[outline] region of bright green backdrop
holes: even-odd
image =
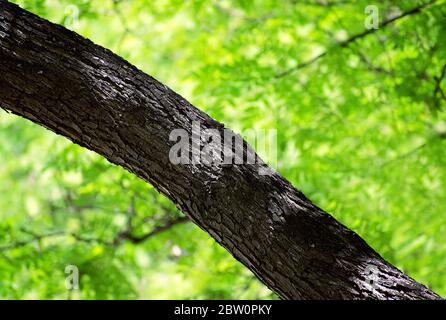
[[[315,202],[362,236],[389,261],[442,295],[446,295],[446,235],[445,216],[446,184],[446,80],[441,78],[446,66],[446,2],[442,0],[422,11],[386,26],[343,48],[338,43],[364,30],[365,6],[376,3],[382,22],[424,2],[415,0],[397,1],[288,0],[115,1],[22,0],[15,3],[56,23],[61,24],[110,49],[169,86],[228,127],[241,131],[251,128],[278,129],[278,170]],[[114,246],[109,244],[130,223],[136,234],[143,234],[181,214],[150,186],[98,156],[34,124],[0,110],[0,298],[123,298],[209,298],[277,298],[273,294],[199,228],[190,223],[180,224],[139,244],[124,242]],[[65,287],[65,265],[76,264],[81,273],[80,290],[68,291]],[[304,68],[295,67],[325,51],[327,55]]]

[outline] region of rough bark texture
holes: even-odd
[[[279,174],[272,171],[269,175],[259,175],[259,168],[266,165],[173,165],[169,160],[169,150],[175,142],[169,141],[169,133],[174,129],[182,128],[190,133],[192,121],[201,121],[201,127],[222,130],[224,126],[193,106],[178,94],[109,51],[60,26],[50,23],[7,2],[0,0],[0,106],[68,138],[74,142],[98,153],[147,181],[168,197],[191,219],[254,273],[264,283],[284,299],[439,299],[438,295],[409,277],[381,258],[364,240],[312,203]]]

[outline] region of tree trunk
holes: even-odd
[[[438,295],[415,281],[381,258],[364,240],[315,205],[276,172],[261,176],[258,169],[267,167],[263,164],[224,165],[172,164],[169,160],[169,150],[176,142],[168,140],[172,129],[185,129],[190,135],[193,121],[199,121],[202,127],[222,130],[224,126],[193,106],[170,89],[111,52],[60,26],[51,23],[21,9],[16,5],[0,0],[0,103],[2,108],[32,121],[68,138],[74,142],[98,153],[147,181],[169,198],[191,219],[248,268],[264,283],[284,299],[440,299]]]

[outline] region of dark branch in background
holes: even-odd
[[[342,47],[340,48],[348,47],[352,43],[369,35],[378,31],[382,28],[387,26],[407,16],[413,15],[422,12],[426,8],[434,4],[438,0],[432,0],[419,6],[408,10],[403,12],[396,16],[383,21],[379,24],[380,28],[378,29],[372,29],[364,30],[363,32],[356,34],[345,40],[337,43],[334,47]],[[329,50],[323,52],[310,59],[291,68],[281,72],[275,75],[275,78],[281,78],[286,76],[296,71],[304,68],[319,60],[327,54]]]
[[[413,15],[422,12],[422,10],[431,5],[435,3],[438,0],[432,0],[419,6],[408,10],[403,12],[400,14],[386,20],[385,20],[379,24],[379,28],[377,29],[371,29],[365,30],[362,32],[353,36],[346,40],[339,43],[340,47],[345,47],[349,45],[349,44],[358,40],[359,39],[364,38],[364,37],[381,29],[381,28],[393,23],[407,16]]]
[[[440,98],[444,100],[446,103],[446,95],[444,91],[441,87],[442,80],[446,77],[446,64],[443,66],[439,76],[430,76],[426,70],[422,70],[421,72],[417,73],[417,79],[421,80],[422,81],[428,82],[431,84],[433,80],[434,82],[434,90],[432,96],[433,106],[429,105],[430,106],[432,111],[437,111],[440,107]]]
[[[113,245],[113,242],[109,242],[103,239],[98,238],[86,237],[82,235],[61,230],[53,231],[47,233],[39,234],[35,233],[31,231],[22,229],[21,231],[30,235],[32,237],[25,240],[19,240],[0,246],[0,252],[11,250],[29,245],[33,243],[37,243],[41,240],[49,238],[60,237],[71,237],[80,242],[91,243],[98,243],[109,246]]]
[[[366,66],[368,70],[378,73],[390,76],[395,76],[396,74],[394,70],[388,70],[379,66],[374,65],[367,56],[367,55],[363,53],[359,48],[356,52],[360,59]]]
[[[163,212],[163,219],[157,219],[155,214],[142,219],[141,223],[136,226],[134,224],[134,220],[137,215],[135,204],[136,199],[140,195],[136,192],[131,196],[129,205],[126,213],[127,217],[127,221],[124,230],[116,234],[116,236],[110,240],[94,237],[90,237],[76,233],[62,230],[52,231],[41,235],[27,229],[21,228],[20,231],[31,236],[31,238],[17,241],[0,246],[0,252],[28,245],[46,238],[56,237],[60,236],[67,237],[71,237],[80,242],[89,243],[99,243],[106,246],[117,246],[121,244],[125,241],[129,241],[135,244],[138,244],[161,233],[170,229],[176,225],[191,221],[185,216],[175,217],[173,212],[167,207],[162,204],[158,204]],[[81,213],[85,210],[89,210],[93,209],[105,212],[112,213],[112,209],[102,207],[91,204],[80,205],[75,203],[72,194],[67,194],[65,198],[67,208],[71,208],[74,212]],[[138,235],[135,234],[135,230],[147,223],[156,224],[149,232]],[[50,208],[53,215],[58,210],[63,209],[53,205]]]
[[[164,211],[165,218],[161,225],[155,226],[150,232],[140,235],[136,235],[134,230],[141,226],[145,223],[154,221],[154,217],[152,216],[144,218],[141,223],[137,226],[134,225],[134,218],[138,215],[135,206],[135,201],[138,194],[134,194],[131,199],[127,214],[127,221],[126,228],[122,231],[114,238],[112,242],[114,246],[121,244],[124,240],[137,244],[142,242],[158,234],[171,228],[176,225],[191,221],[187,217],[183,216],[175,218],[172,218],[173,213],[167,208],[163,205],[159,204],[160,208]]]
[[[33,237],[32,238],[24,240],[20,240],[0,246],[0,251],[5,251],[10,250],[28,245],[32,243],[37,242],[45,238],[60,236],[62,236],[66,235],[66,232],[62,231],[54,231],[49,233],[43,234],[36,234],[32,232],[24,230],[21,230],[24,232],[29,234]]]
[[[426,147],[432,139],[431,139],[422,143],[416,147],[404,153],[397,156],[396,157],[383,162],[379,165],[380,170],[381,169],[395,162],[396,161],[402,160],[411,156],[415,154],[419,151]]]
[[[106,246],[117,246],[121,244],[125,241],[129,241],[135,244],[139,244],[163,232],[168,230],[177,225],[191,221],[186,217],[179,217],[177,218],[173,218],[168,220],[163,224],[153,228],[150,232],[140,235],[135,235],[130,231],[124,231],[120,233],[113,239],[109,240],[93,237],[88,237],[79,234],[61,230],[48,232],[49,233],[39,234],[35,233],[29,230],[23,229],[21,231],[30,235],[31,238],[24,240],[20,240],[0,246],[0,251],[7,251],[28,245],[39,241],[46,238],[59,237],[71,237],[80,242],[89,243],[99,243]]]
[[[317,0],[313,1],[303,0],[295,0],[297,1],[292,1],[295,2],[297,4],[301,4],[309,6],[329,7],[339,6],[352,4],[352,1],[343,0],[335,1]]]
[[[327,51],[325,51],[321,53],[312,58],[311,59],[297,65],[276,75],[275,78],[281,78],[286,76],[298,70],[305,68],[310,65],[317,61],[323,57],[327,54]]]
[[[158,235],[158,234],[171,228],[176,225],[185,223],[191,221],[187,217],[179,217],[175,219],[171,219],[164,224],[156,227],[151,231],[145,234],[141,235],[135,235],[130,232],[126,231],[121,233],[115,238],[114,243],[115,245],[120,243],[125,240],[129,241],[135,244],[138,244],[154,236]]]
[[[446,96],[442,88],[441,87],[441,83],[444,78],[446,74],[446,64],[445,64],[442,69],[441,73],[439,77],[435,76],[433,77],[435,82],[435,88],[433,96],[435,103],[437,109],[439,109],[439,103],[438,94],[440,94],[441,98],[446,101]]]

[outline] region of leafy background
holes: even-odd
[[[388,260],[441,295],[446,296],[446,228],[445,224],[446,176],[446,79],[446,2],[439,0],[421,12],[397,20],[345,46],[339,44],[364,30],[365,6],[378,5],[380,20],[385,21],[425,2],[415,0],[397,1],[299,0],[195,0],[117,1],[19,0],[19,5],[53,22],[61,24],[110,49],[169,86],[228,127],[241,131],[251,128],[278,130],[278,170],[316,203],[357,232]],[[278,298],[206,234],[183,217],[169,201],[139,179],[90,152],[29,122],[0,111],[0,298],[91,299],[245,298],[272,299]],[[65,289],[65,266],[73,264],[80,268],[80,290]],[[304,67],[300,65],[323,52],[327,54]],[[131,241],[146,234],[145,241]]]

